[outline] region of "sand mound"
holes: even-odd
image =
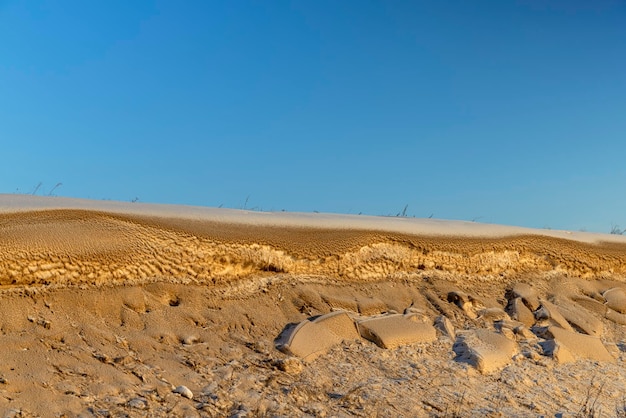
[[[573,331],[573,329],[569,323],[565,318],[560,312],[558,308],[553,304],[545,300],[541,300],[541,305],[536,313],[537,319],[542,320],[548,321],[548,323],[555,325],[569,331]]]
[[[513,355],[517,353],[518,348],[516,343],[499,334],[483,329],[476,329],[476,330],[459,333],[454,348],[459,361],[465,361],[473,365],[480,371],[484,373],[492,372],[505,366],[511,362]]]
[[[359,335],[354,321],[346,312],[340,311],[337,311],[318,317],[312,320],[305,320],[296,325],[290,325],[285,328],[275,341],[277,348],[284,352],[301,358],[306,361],[312,361],[320,355],[326,353],[331,348],[345,341],[358,339]]]
[[[510,292],[511,296],[508,298],[511,299],[520,298],[524,305],[528,307],[529,310],[534,311],[538,309],[540,304],[537,291],[528,284],[524,283],[515,283],[512,287]]]
[[[520,322],[529,327],[535,324],[535,317],[533,313],[524,303],[522,297],[517,297],[511,300],[510,300],[508,305],[507,310],[512,319],[516,320]]]
[[[581,306],[566,299],[557,297],[554,301],[558,306],[558,309],[563,318],[574,327],[584,333],[593,336],[601,336],[604,330],[604,326],[600,319],[592,314],[593,313],[585,309],[581,309]]]
[[[574,361],[578,359],[586,359],[610,362],[614,362],[615,360],[606,349],[599,338],[581,334],[555,327],[550,327],[546,330],[546,334],[549,339],[544,346],[547,355],[551,355],[560,362],[565,362]]]
[[[603,293],[603,297],[605,298],[607,307],[608,307],[622,314],[626,314],[626,291],[621,288],[611,288]]]
[[[277,341],[277,346],[280,350],[292,355],[300,357],[306,361],[312,361],[320,355],[325,353],[332,347],[341,343],[342,338],[321,325],[310,321],[304,321],[292,328],[291,327],[282,332]]]
[[[399,346],[424,342],[433,342],[436,338],[436,330],[431,324],[415,322],[401,314],[392,315],[363,319],[357,322],[358,329],[361,336],[366,339],[373,342],[381,348],[394,348]]]

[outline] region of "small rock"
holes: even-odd
[[[238,410],[233,413],[234,414],[229,415],[229,418],[244,418],[249,417],[249,412],[246,408],[242,406],[241,409]]]
[[[8,418],[12,418],[22,416],[22,411],[19,409],[10,409],[12,410],[8,410],[5,414],[4,417]]]
[[[358,322],[358,328],[362,337],[373,342],[382,348],[394,348],[405,345],[424,342],[431,342],[437,339],[436,330],[432,325],[425,323],[418,323],[405,318],[403,314],[397,314],[380,317],[368,318]]]
[[[552,340],[547,340],[541,343],[545,355],[549,356],[556,360],[559,363],[565,363],[574,362],[576,359],[569,349],[561,343],[554,339],[550,339]]]
[[[542,320],[546,320],[551,318],[551,315],[547,308],[542,304],[539,309],[537,309],[534,313],[536,320],[540,321]]]
[[[105,402],[115,405],[122,405],[126,403],[126,399],[120,396],[106,396],[105,398]]]
[[[453,303],[463,310],[470,318],[475,319],[476,315],[473,309],[473,298],[469,295],[463,292],[459,291],[452,291],[448,293],[447,298],[448,302]]]
[[[577,358],[588,359],[596,361],[604,361],[613,363],[616,361],[603,344],[600,338],[564,330],[558,327],[552,326],[547,328],[544,335],[550,339],[542,344],[545,354],[554,358],[560,363],[575,361]]]
[[[142,410],[147,408],[147,402],[145,399],[141,398],[134,398],[129,401],[128,404],[129,407],[137,409],[142,409]]]
[[[407,313],[403,314],[405,318],[414,322],[423,323],[431,322],[430,318],[426,315],[425,314],[411,313],[405,314]]]
[[[298,358],[294,357],[290,357],[288,358],[279,360],[275,362],[275,366],[280,370],[289,374],[295,375],[300,374],[303,370],[303,365],[302,361]]]
[[[182,339],[182,343],[185,345],[192,345],[198,342],[199,340],[199,338],[195,335],[191,335],[187,336]]]
[[[477,329],[470,331],[466,331],[457,336],[457,340],[453,346],[453,350],[457,355],[456,361],[466,362],[474,366],[482,373],[488,373],[501,368],[510,363],[514,355],[518,353],[518,345],[514,342],[501,335],[485,329]]]
[[[611,309],[607,309],[607,311],[605,315],[605,318],[622,325],[626,325],[626,314],[621,314]]]
[[[260,354],[267,355],[270,353],[272,345],[267,341],[265,340],[258,340],[253,343],[250,347],[255,352]]]
[[[189,399],[193,399],[193,395],[192,391],[185,386],[184,385],[180,385],[173,390],[174,393],[180,394],[180,395]]]
[[[487,321],[500,321],[504,320],[509,319],[509,315],[501,308],[486,308],[479,311],[478,312],[479,317]]]
[[[602,335],[604,327],[603,323],[591,313],[585,309],[581,309],[580,305],[574,303],[570,300],[563,297],[555,298],[555,303],[557,304],[558,310],[561,314],[568,322],[576,327],[583,332],[589,335],[598,337]]]
[[[503,327],[503,328],[500,329],[500,334],[511,340],[516,341],[516,337],[514,333],[511,329]]]
[[[535,322],[535,317],[528,307],[524,304],[522,299],[518,297],[517,298],[510,300],[507,307],[507,311],[511,318],[518,321],[522,323],[528,327],[531,327]]]
[[[541,321],[545,321],[550,324],[558,326],[569,331],[573,331],[573,329],[567,321],[560,313],[557,307],[548,301],[542,300],[540,308],[536,310],[534,314],[537,320]]]
[[[321,316],[312,321],[313,323],[322,325],[328,330],[339,337],[344,341],[349,340],[359,340],[359,335],[355,323],[348,313],[344,311],[336,311]]]
[[[319,402],[316,402],[309,405],[308,405],[304,408],[305,412],[306,412],[316,417],[324,418],[328,416],[327,411],[325,405]]]
[[[275,342],[277,348],[284,353],[300,357],[308,362],[312,361],[319,356],[325,354],[330,348],[341,343],[345,339],[336,334],[329,329],[321,323],[305,320],[294,326],[288,325],[281,333],[278,337]]]
[[[449,337],[453,340],[456,338],[456,335],[454,327],[450,320],[445,316],[441,315],[436,317],[434,322],[434,326],[441,332]]]
[[[520,322],[515,320],[508,319],[503,320],[495,321],[494,324],[495,329],[499,331],[503,328],[507,328],[511,330],[515,330],[515,328],[522,326],[524,325]]]
[[[512,288],[510,292],[511,299],[516,298],[521,298],[524,304],[532,311],[534,311],[538,309],[540,305],[538,295],[535,289],[529,285],[525,283],[515,283]]]
[[[622,314],[626,314],[626,292],[621,288],[612,288],[606,291],[605,291],[603,295],[606,300],[606,305],[610,308]]]
[[[423,314],[425,313],[424,310],[423,310],[412,305],[411,305],[402,312],[405,314]]]
[[[531,349],[525,349],[527,350],[523,350],[521,354],[526,358],[532,360],[536,361],[540,359],[541,359],[541,355],[535,351]]]
[[[521,325],[513,329],[513,331],[519,338],[528,340],[529,339],[535,339],[537,338],[535,334],[529,329],[523,325]]]
[[[388,310],[388,308],[384,302],[377,298],[373,297],[357,297],[356,301],[357,303],[358,312],[362,315],[372,315],[379,314]]]

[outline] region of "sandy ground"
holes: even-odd
[[[0,412],[6,416],[407,416],[626,416],[626,238],[619,236],[549,231],[445,221],[329,215],[283,214],[7,195],[0,195]]]

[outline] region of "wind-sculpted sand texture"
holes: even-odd
[[[393,218],[387,231],[384,218],[370,228],[341,227],[330,216],[320,223],[273,220],[269,222],[242,221],[230,210],[223,218],[154,213],[149,210],[98,210],[97,201],[55,207],[0,210],[0,416],[235,416],[403,416],[407,417],[482,416],[625,416],[626,408],[626,240],[607,236],[607,242],[594,243],[597,237],[528,231],[524,234],[462,233],[420,233],[408,219],[405,234]]]
[[[215,283],[272,272],[306,275],[332,276],[344,280],[376,280],[397,275],[433,270],[450,273],[496,277],[526,272],[559,272],[585,278],[598,277],[620,277],[626,275],[626,244],[610,243],[590,244],[549,237],[523,236],[490,238],[458,237],[432,237],[364,230],[336,230],[255,225],[220,224],[215,222],[152,217],[128,216],[81,210],[51,210],[45,211],[0,214],[0,285],[77,284],[131,284],[162,277],[179,280],[186,279]]]

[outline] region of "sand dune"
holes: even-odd
[[[47,205],[47,198],[25,197],[20,208],[12,206],[23,200],[11,197],[12,205],[2,205],[0,247],[3,253],[0,281],[2,285],[133,283],[165,276],[171,279],[193,279],[203,283],[238,279],[264,273],[281,273],[334,276],[346,280],[380,279],[393,274],[409,274],[418,270],[434,270],[452,273],[494,276],[532,271],[556,271],[584,277],[622,275],[626,272],[626,237],[579,233],[570,237],[565,233],[446,221],[434,225],[428,220],[401,219],[406,232],[399,231],[398,218],[380,218],[354,219],[355,217],[269,214],[272,218],[254,213],[215,209],[190,211],[194,216],[186,217],[185,207],[174,207],[150,209],[149,205],[122,213],[130,204],[115,206],[105,202],[102,207],[111,211],[94,210],[96,205],[63,200],[52,198],[52,204]],[[301,216],[303,225],[294,223]]]
[[[91,415],[102,416],[374,416],[465,416],[501,414],[508,416],[536,416],[580,411],[594,392],[595,407],[612,414],[620,397],[626,395],[626,373],[622,372],[626,343],[626,236],[542,230],[453,221],[318,214],[267,213],[218,209],[10,195],[0,195],[0,357],[0,411],[28,416]]]

